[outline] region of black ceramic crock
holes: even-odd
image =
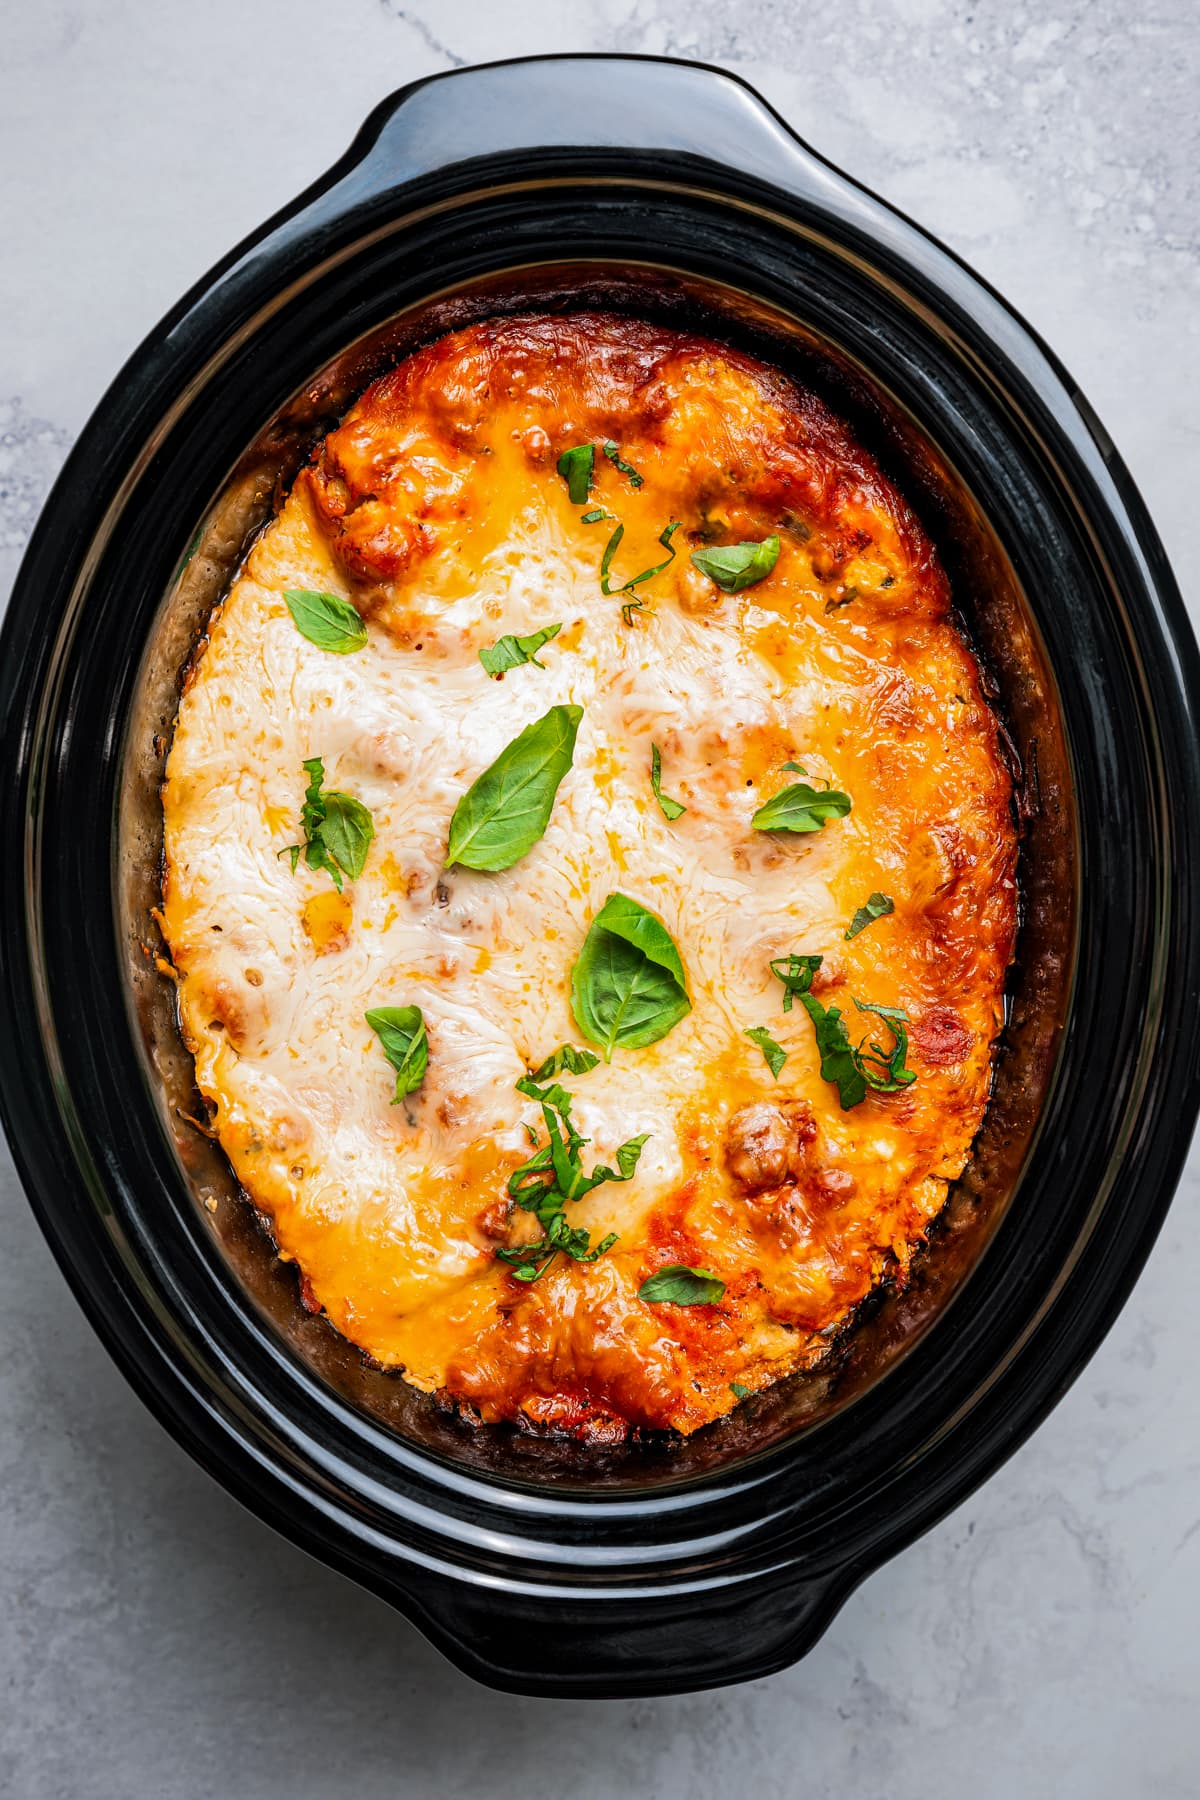
[[[298,1543],[392,1601],[462,1668],[501,1688],[560,1695],[669,1692],[760,1676],[804,1654],[857,1582],[977,1486],[1049,1411],[1110,1326],[1148,1252],[1179,1174],[1198,1101],[1198,656],[1157,537],[1111,444],[1070,378],[1013,313],[955,257],[807,149],[751,91],[720,71],[651,59],[551,58],[462,71],[408,88],[378,108],[341,164],[198,284],[133,357],[83,432],[35,532],[3,632],[0,861],[5,1029],[0,1039],[0,1102],[27,1193],[68,1279],[111,1353],[161,1420],[226,1487]],[[309,1318],[213,1147],[188,1122],[190,1083],[150,920],[160,843],[156,793],[181,670],[209,607],[279,489],[354,392],[413,343],[488,312],[586,303],[676,320],[756,349],[825,391],[913,498],[938,542],[1010,738],[1022,825],[1024,914],[994,1101],[971,1164],[910,1284],[873,1307],[819,1376],[786,1383],[691,1439],[601,1452],[495,1430],[469,1432]]]

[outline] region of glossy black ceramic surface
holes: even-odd
[[[750,90],[716,71],[647,59],[555,58],[464,71],[410,88],[378,108],[344,161],[190,293],[124,369],[78,442],[33,537],[0,642],[0,940],[8,1028],[0,1040],[0,1104],[27,1191],[60,1262],[106,1344],[160,1418],[227,1487],[296,1541],[392,1600],[461,1666],[493,1684],[542,1693],[648,1694],[765,1674],[804,1653],[858,1580],[968,1494],[1047,1413],[1110,1326],[1156,1234],[1189,1141],[1200,1084],[1200,955],[1195,898],[1200,799],[1197,652],[1160,546],[1124,469],[1071,380],[1005,305],[945,250],[806,149]],[[654,1444],[609,1458],[488,1431],[472,1438],[305,1317],[209,1148],[178,1123],[181,1051],[153,965],[154,796],[178,673],[197,624],[273,494],[361,383],[413,341],[487,311],[580,299],[687,321],[757,348],[825,388],[918,502],[949,566],[966,622],[991,667],[1021,773],[1025,913],[995,1106],[945,1228],[909,1292],[884,1302],[822,1384],[791,1385],[673,1451]]]

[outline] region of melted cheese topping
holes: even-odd
[[[964,1160],[984,1109],[1016,914],[1009,785],[972,658],[950,620],[947,584],[914,516],[822,403],[751,360],[701,339],[613,317],[498,320],[442,339],[373,386],[320,448],[214,617],[182,700],[165,785],[164,931],[177,969],[181,1021],[219,1137],[246,1191],[304,1274],[304,1296],[371,1357],[490,1420],[516,1417],[601,1438],[633,1424],[690,1431],[736,1404],[730,1383],[754,1390],[815,1359],[885,1271],[902,1273]],[[569,974],[592,917],[612,891],[628,893],[663,918],[683,956],[694,1010],[663,1040],[566,1081],[592,1157],[609,1162],[624,1139],[649,1134],[633,1181],[598,1187],[567,1215],[617,1245],[591,1265],[560,1257],[534,1286],[518,1284],[494,1251],[538,1234],[505,1192],[540,1115],[513,1084],[562,1042],[583,1043],[569,1006]],[[503,874],[443,869],[448,823],[458,797],[526,724],[568,701],[584,708],[575,756],[541,842]],[[906,1009],[916,1083],[843,1112],[800,1006],[785,1015],[769,961],[797,950],[826,958],[813,989],[859,1024],[851,996]],[[343,890],[279,852],[298,839],[306,757],[373,814],[375,836],[362,875]],[[554,465],[566,446],[613,439],[646,479],[637,489],[597,449],[593,507],[625,522],[613,582],[664,560],[658,534],[676,519],[678,554],[627,625],[598,575],[612,520],[585,525]],[[806,837],[756,832],[749,822],[793,759],[852,796],[853,812]],[[293,587],[349,597],[370,624],[362,653],[331,655],[298,633],[283,597]],[[366,1010],[419,1004],[430,1038],[426,1080],[402,1105]],[[773,573],[728,596],[692,566],[689,550],[776,533],[783,544]],[[644,1303],[641,1282],[668,1262],[706,1268],[727,1283],[719,1305]],[[561,620],[562,630],[531,665],[488,679],[478,649]],[[894,897],[895,912],[846,942],[850,917],[875,889]],[[744,1028],[764,1024],[789,1053],[777,1083]],[[688,810],[668,823],[649,787],[653,743],[662,749],[664,789]]]

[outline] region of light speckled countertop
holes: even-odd
[[[386,1607],[304,1557],[234,1505],[151,1421],[103,1355],[51,1261],[0,1149],[0,1790],[22,1800],[380,1797],[689,1800],[729,1792],[877,1800],[1193,1799],[1200,1791],[1200,1446],[1197,1155],[1134,1299],[1088,1370],[1033,1440],[970,1502],[862,1588],[806,1663],[760,1684],[691,1698],[590,1704],[511,1700],[473,1688]],[[1196,380],[1200,331],[1200,19],[1191,0],[1053,0],[1029,10],[987,0],[643,0],[427,0],[405,8],[388,0],[109,0],[0,5],[0,242],[0,591],[6,593],[29,528],[66,449],[124,356],[195,276],[339,155],[368,109],[393,86],[454,64],[559,49],[661,52],[722,62],[750,79],[819,149],[937,232],[1001,288],[1067,361],[1133,468],[1185,584],[1200,475]]]

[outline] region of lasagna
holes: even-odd
[[[320,445],[246,559],[189,666],[166,768],[163,925],[183,1027],[214,1134],[299,1280],[302,1299],[368,1356],[474,1421],[507,1421],[605,1443],[640,1428],[693,1432],[776,1380],[822,1359],[876,1285],[902,1279],[964,1164],[985,1110],[1017,915],[1012,791],[997,729],[933,547],[907,502],[822,399],[745,354],[681,330],[600,314],[497,318],[436,340],[375,382]]]

